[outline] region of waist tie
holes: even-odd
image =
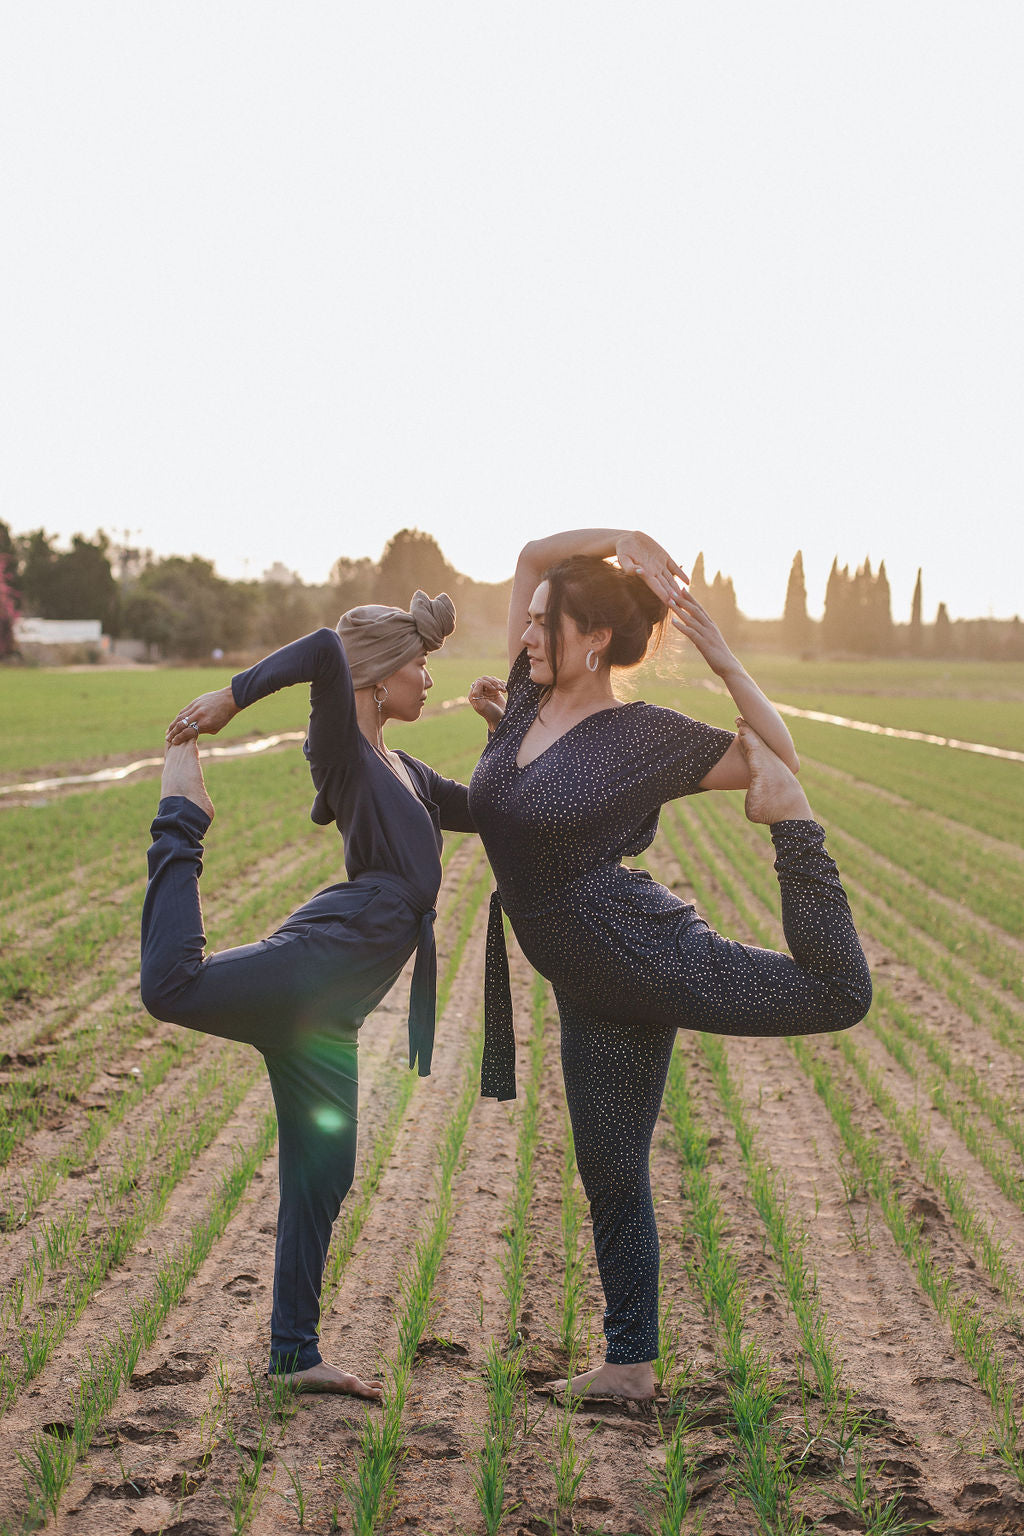
[[[484,991],[484,1043],[481,1070],[481,1095],[503,1101],[516,1098],[516,1046],[509,971],[501,903],[498,891],[493,891],[490,900],[486,941]]]
[[[408,1021],[409,1061],[410,1070],[418,1066],[418,1075],[424,1077],[430,1074],[435,1031],[437,962],[434,928],[436,909],[422,910],[422,903],[416,899],[408,883],[394,876],[371,870],[365,877],[370,882],[395,891],[412,907],[421,913],[416,944],[416,956],[411,984]]]

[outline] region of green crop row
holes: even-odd
[[[88,1451],[100,1420],[116,1401],[123,1385],[129,1380],[144,1349],[154,1341],[164,1320],[175,1308],[216,1241],[223,1235],[255,1172],[273,1145],[276,1134],[276,1119],[272,1112],[265,1118],[255,1140],[238,1154],[213,1196],[205,1213],[196,1220],[183,1242],[161,1266],[150,1297],[132,1306],[125,1326],[95,1354],[80,1371],[71,1391],[71,1417],[58,1434],[38,1433],[19,1457],[26,1471],[25,1505],[18,1530],[27,1533],[43,1522],[47,1510],[55,1514],[79,1459]]]

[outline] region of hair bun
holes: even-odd
[[[432,599],[422,590],[416,590],[410,604],[410,611],[419,634],[423,640],[425,650],[429,652],[439,649],[447,636],[454,631],[456,619],[456,611],[450,596],[442,592]]]
[[[667,603],[656,594],[652,590],[642,578],[634,573],[629,573],[626,578],[627,586],[631,596],[645,619],[653,625],[665,618]]]

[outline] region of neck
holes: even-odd
[[[382,732],[388,718],[385,712],[378,711],[372,688],[355,689],[356,717],[360,731],[375,748],[384,749],[385,745]]]
[[[607,668],[594,673],[586,672],[568,679],[559,678],[557,685],[548,700],[547,708],[554,708],[556,713],[570,713],[580,709],[603,707],[617,703],[611,684],[611,675]]]

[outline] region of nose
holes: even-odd
[[[424,671],[424,685],[426,691],[433,687],[433,680],[429,672]]]

